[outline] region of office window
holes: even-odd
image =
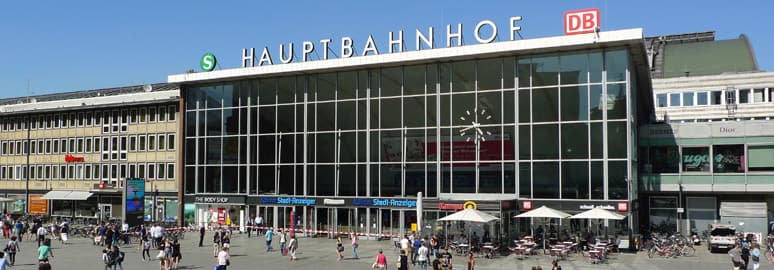
[[[94,111],[93,114],[94,124],[95,126],[100,125],[102,124],[103,120],[103,116],[101,112],[99,111]]]
[[[132,124],[136,124],[137,122],[137,109],[132,109],[129,111],[130,117],[130,123]]]
[[[120,170],[119,174],[119,178],[122,179],[126,179],[127,173],[127,164],[120,164],[118,167],[119,171]]]
[[[101,138],[99,137],[93,137],[94,149],[93,153],[94,152],[98,152],[101,151]]]
[[[75,153],[76,151],[76,140],[74,138],[70,138],[72,139],[69,139],[68,148],[68,153]]]
[[[52,149],[52,153],[55,154],[61,153],[60,152],[60,142],[62,142],[61,140],[57,139],[53,139]]]
[[[139,151],[146,151],[146,136],[144,135],[138,135],[139,149]]]
[[[699,92],[695,95],[697,95],[697,100],[696,105],[708,105],[708,93],[706,92]]]
[[[148,179],[155,179],[156,173],[155,169],[155,165],[154,163],[150,163],[148,164],[147,165],[148,174]]]
[[[166,170],[166,167],[164,163],[158,163],[156,169],[157,167],[157,179],[161,180],[165,179],[166,173],[165,168]]]
[[[669,96],[670,102],[669,100],[669,105],[670,107],[681,106],[680,100],[681,96],[680,93],[670,93]]]
[[[139,122],[141,123],[145,123],[147,118],[147,112],[146,108],[142,107],[144,108],[140,108],[139,111],[138,116],[139,114]]]
[[[47,139],[45,142],[45,152],[46,154],[50,154],[52,153],[51,151],[52,147],[52,143],[51,139]],[[3,148],[5,148],[4,146]],[[5,152],[4,150],[3,152]]]
[[[92,139],[91,137],[87,137],[86,139],[85,137],[85,153],[91,153],[93,151],[92,144]]]
[[[694,96],[694,92],[684,92],[683,95],[683,106],[693,106]]]
[[[167,137],[168,146],[167,147],[168,150],[175,150],[175,143],[176,145],[175,138],[175,134],[168,134]]]
[[[85,115],[85,126],[92,126],[93,119],[92,119],[93,117],[91,112],[86,112]]]
[[[66,128],[68,127],[70,118],[67,113],[63,113],[61,116],[61,126],[62,128]]]
[[[37,141],[35,140],[31,140],[30,142],[31,144],[30,151],[31,149],[30,154],[35,154],[37,153],[36,149],[37,151]]]
[[[37,144],[38,151],[36,151],[40,154],[44,154],[45,153],[44,149],[45,149],[44,147],[45,141],[41,139],[42,140],[38,140],[38,146]]]
[[[156,122],[157,117],[156,108],[157,107],[150,107],[148,110],[148,116],[149,122]]]
[[[160,135],[158,135],[158,150],[165,150],[166,146],[166,135],[162,134]]]
[[[83,112],[79,112],[77,115],[78,123],[78,127],[83,127],[85,123],[84,118],[85,118],[85,114]]]
[[[22,145],[21,141],[17,141],[16,144],[16,153],[17,155],[21,155],[22,153]]]
[[[748,89],[740,89],[739,92],[739,103],[742,104],[750,103],[750,90]]]
[[[750,171],[774,171],[774,145],[748,145],[748,166]]]
[[[59,179],[61,179],[63,180],[67,178],[67,166],[65,165],[60,165],[59,168]]]
[[[28,116],[30,117],[29,121],[30,121],[31,130],[36,130],[38,126],[37,117],[35,116]]]
[[[147,179],[145,168],[146,168],[146,165],[142,163],[141,163],[137,165],[137,174],[139,178]]]
[[[752,101],[755,103],[759,103],[764,102],[765,94],[764,95],[765,89],[761,88],[757,89],[753,89],[752,94]]]
[[[174,105],[170,105],[168,111],[168,121],[175,121],[176,119],[176,115],[177,111],[176,110],[176,106]]]
[[[136,164],[129,164],[129,168],[128,170],[129,178],[137,178],[136,175]]]
[[[77,149],[76,149],[78,153],[83,153],[84,151],[84,139],[82,138],[78,138],[77,141]]]
[[[166,121],[167,115],[167,108],[164,106],[162,106],[157,109],[159,110],[158,117],[159,118],[158,121],[161,122]]]
[[[110,166],[110,178],[112,179],[116,179],[118,178],[119,168],[118,170],[118,165],[114,164]]]
[[[724,100],[723,91],[712,91],[711,94],[711,105],[719,105],[723,104],[723,98]]]
[[[69,123],[69,127],[76,127],[77,115],[76,113],[70,113],[69,116],[69,120],[68,118]]]
[[[129,139],[129,151],[132,152],[136,151],[137,149],[137,137],[135,136],[130,136]]]
[[[175,175],[174,167],[174,163],[168,163],[167,166],[167,177],[165,177],[169,180],[174,180],[174,173]]]
[[[148,151],[152,151],[156,150],[156,136],[154,135],[148,135]]]
[[[657,106],[660,107],[667,107],[667,94],[663,94],[657,94],[656,97]]]
[[[769,102],[774,102],[774,87],[770,87],[769,86],[768,91]]]

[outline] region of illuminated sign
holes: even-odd
[[[325,38],[318,41],[303,41],[299,49],[293,42],[286,44],[280,44],[276,52],[279,57],[279,62],[284,64],[291,63],[297,59],[296,52],[300,50],[301,62],[311,61],[310,56],[320,47],[323,60],[329,60],[329,53],[333,50],[332,45],[337,43],[339,49],[338,58],[350,58],[358,54],[362,56],[404,52],[405,47],[404,30],[389,32],[385,35],[387,39],[387,50],[379,48],[373,35],[369,35],[365,43],[358,43],[349,36],[342,37],[339,42],[329,38]],[[242,68],[255,66],[274,65],[276,57],[271,55],[271,50],[266,46],[257,54],[256,48],[242,48]],[[499,33],[498,26],[491,20],[482,20],[476,24],[471,33],[479,44],[492,43],[497,39]],[[436,31],[434,27],[430,27],[425,30],[417,28],[414,32],[415,52],[424,49],[434,49],[436,45]],[[464,38],[463,26],[461,22],[456,24],[447,24],[445,28],[445,48],[462,46]],[[510,40],[515,40],[522,27],[515,24],[522,20],[521,16],[509,17],[507,27]]]
[[[144,219],[145,182],[145,179],[127,179],[125,187],[126,191],[125,202],[125,214],[126,212],[125,221],[131,226],[137,226],[143,223]]]
[[[360,206],[372,206],[391,207],[395,207],[412,208],[416,207],[417,203],[416,200],[389,199],[353,199],[353,205]]]
[[[317,204],[317,200],[312,198],[307,198],[285,197],[263,197],[259,199],[259,203],[264,204],[292,205],[302,205],[309,206]]]
[[[69,163],[80,162],[85,162],[85,161],[84,157],[78,157],[74,156],[67,154],[69,155],[65,155],[64,158],[65,162]]]

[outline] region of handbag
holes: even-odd
[[[341,252],[344,250],[343,246],[338,246],[337,249],[340,253]]]
[[[397,262],[396,265],[396,266],[398,269],[401,268],[402,265],[401,262]]]

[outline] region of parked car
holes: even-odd
[[[736,231],[734,225],[726,224],[719,224],[708,224],[708,230],[710,235],[708,241],[708,248],[710,252],[715,252],[719,250],[728,250],[734,247],[736,240]]]

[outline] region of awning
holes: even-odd
[[[93,193],[84,191],[74,191],[54,190],[49,192],[42,196],[43,199],[50,200],[85,200],[94,194]]]

